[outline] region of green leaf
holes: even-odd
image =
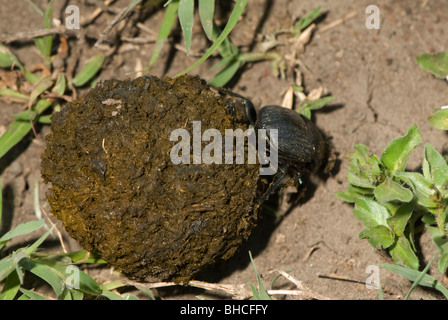
[[[105,59],[104,55],[100,54],[95,56],[91,58],[87,64],[84,67],[79,74],[76,75],[72,80],[72,84],[77,87],[83,86],[85,84],[94,77],[97,72],[99,71],[102,66]]]
[[[430,144],[426,144],[425,147],[424,154],[425,154],[423,166],[425,168],[424,172],[426,180],[433,182],[439,189],[444,189],[448,181],[448,165],[443,156]]]
[[[367,228],[364,229],[360,232],[359,237],[361,239],[367,238],[370,245],[377,249],[385,248],[384,249],[388,248],[394,244],[394,236],[391,231],[386,227],[380,224],[379,226]]]
[[[406,166],[409,155],[414,149],[417,146],[421,143],[421,137],[418,129],[416,125],[411,126],[406,135],[396,139],[391,142],[386,148],[381,157],[381,160],[390,172],[393,176],[396,172],[400,172],[404,171]]]
[[[436,109],[432,116],[429,117],[429,121],[433,127],[434,126],[436,129],[443,130],[448,130],[448,107],[441,107],[443,108]]]
[[[26,80],[32,84],[35,84],[41,80],[41,76],[33,73],[30,71],[25,67],[24,67],[22,71],[24,73]]]
[[[0,294],[0,300],[13,300],[19,290],[20,286],[20,280],[16,272],[11,272],[6,279],[4,285]]]
[[[17,66],[25,76],[28,82],[32,84],[34,84],[40,80],[40,76],[36,75],[31,72],[21,64],[17,58],[4,46],[0,44],[0,67],[8,67]]]
[[[411,269],[418,270],[419,266],[419,261],[413,249],[412,248],[411,244],[407,238],[401,235],[392,247],[389,248],[389,252],[391,255],[395,263],[411,268]]]
[[[18,67],[22,69],[23,67],[20,63],[15,55],[11,53],[11,51],[5,46],[1,44],[0,45],[0,67],[4,68],[8,68],[14,66],[12,65],[17,65]]]
[[[295,34],[295,38],[296,37],[307,27],[316,19],[318,18],[321,12],[321,7],[319,7],[310,12],[302,18],[293,26],[293,30]]]
[[[431,72],[435,76],[442,79],[446,78],[448,74],[448,52],[440,52],[438,53],[425,53],[422,55],[417,57],[416,59],[420,67],[424,70]]]
[[[88,274],[81,270],[79,270],[80,281],[79,282],[80,286],[79,290],[87,294],[94,295],[96,296],[101,294],[103,292],[102,291],[99,284],[90,276]]]
[[[31,130],[31,123],[28,121],[15,120],[13,123],[9,125],[7,130],[0,138],[0,159],[4,155],[14,146]]]
[[[434,199],[435,190],[434,190],[432,181],[427,181],[422,174],[415,172],[400,172],[395,174],[396,177],[410,186],[413,190],[419,204],[425,207],[430,208],[436,208],[438,204]]]
[[[297,111],[300,113],[301,110],[303,109],[316,110],[320,109],[326,105],[327,104],[331,102],[335,99],[333,96],[327,96],[329,97],[325,97],[313,100],[306,100],[302,103]]]
[[[257,271],[256,266],[252,258],[251,252],[249,250],[249,255],[254,271],[256,275],[258,287],[258,291],[253,284],[249,282],[253,295],[253,300],[273,300],[273,299],[267,292],[265,288]]]
[[[61,256],[69,256],[73,263],[78,263],[82,261],[84,263],[107,263],[106,261],[102,259],[99,255],[93,252],[89,252],[88,258],[87,256],[88,252],[85,250],[80,250],[78,251],[61,254]]]
[[[46,264],[42,263],[41,261],[27,258],[21,259],[20,265],[25,269],[29,271],[48,283],[52,288],[58,297],[62,294],[64,287],[64,282],[55,270],[55,269]]]
[[[374,200],[366,198],[361,197],[355,200],[355,206],[353,212],[355,216],[364,226],[368,227],[372,227],[383,226],[388,228],[387,220],[390,216],[390,215],[387,209],[379,203]]]
[[[212,41],[213,27],[213,20],[215,7],[214,0],[199,0],[198,2],[198,6],[199,14],[201,22],[203,29],[206,34],[208,39]]]
[[[439,229],[440,228],[433,227],[426,225],[426,228],[431,235],[431,237],[432,241],[441,254],[441,256],[438,262],[438,269],[441,274],[445,274],[448,268],[448,240],[445,235],[444,232]]]
[[[349,203],[354,203],[358,197],[371,198],[373,198],[373,189],[369,188],[365,188],[359,187],[353,185],[349,185],[349,186],[345,192],[343,192],[339,191],[334,194],[340,198],[340,199]]]
[[[14,271],[15,267],[14,261],[12,257],[8,256],[0,260],[0,281],[2,281],[6,278]]]
[[[103,296],[109,299],[110,300],[124,300],[124,298],[120,295],[111,291],[105,290],[103,290],[101,294]]]
[[[193,25],[194,21],[194,0],[180,0],[179,4],[178,13],[179,20],[183,33],[186,50],[187,55],[189,55]]]
[[[1,88],[0,89],[0,96],[4,96],[14,98],[20,99],[28,101],[29,99],[29,97],[22,93],[15,90],[13,90],[4,86]]]
[[[20,291],[25,295],[30,298],[34,300],[50,300],[50,299],[46,297],[31,290],[23,289],[25,288],[20,288]]]
[[[232,44],[229,38],[227,36],[218,47],[219,53],[223,59],[224,60],[229,62],[239,58],[240,54],[240,52],[239,48]],[[221,36],[222,32],[222,31],[214,21],[213,23],[213,29],[212,38],[213,42],[216,42],[219,37]],[[211,68],[217,68],[215,67],[219,65],[219,62],[214,66]]]
[[[41,220],[35,220],[23,223],[18,225],[13,229],[4,234],[0,239],[0,249],[11,239],[15,237],[24,235],[35,231],[42,227],[44,224],[44,220],[40,219]]]
[[[393,231],[397,236],[401,236],[403,235],[408,222],[414,210],[414,207],[412,203],[403,203],[398,209],[393,216],[387,219],[387,221],[389,225]]]
[[[46,60],[46,62],[48,62],[50,58],[51,54],[52,43],[53,37],[52,35],[46,35],[48,36],[44,36],[35,38],[35,42],[36,46]],[[44,28],[47,29],[51,28],[52,24],[53,12],[53,4],[54,0],[51,0],[48,5],[48,7],[45,13],[44,20]]]
[[[36,85],[36,86],[31,93],[29,99],[28,104],[29,106],[33,105],[35,100],[45,91],[53,85],[53,81],[51,79],[50,75],[47,76],[42,78]]]
[[[381,264],[380,267],[384,268],[402,276],[411,281],[415,281],[421,276],[421,272],[408,268],[400,266],[388,264]],[[419,283],[419,285],[435,289],[441,292],[448,300],[448,291],[438,280],[431,276],[425,274]]]
[[[54,92],[60,95],[62,95],[65,93],[66,87],[66,79],[64,74],[62,73],[58,73],[55,85],[52,89],[52,92]]]
[[[155,43],[150,61],[149,66],[150,67],[157,61],[159,56],[166,41],[176,20],[179,6],[179,1],[170,1],[168,5],[165,10],[164,17]]]
[[[4,156],[7,152],[25,137],[32,128],[31,123],[28,121],[17,120],[10,124],[7,130],[0,138],[0,158]],[[51,101],[47,99],[40,99],[37,103],[34,109],[39,114],[46,110],[51,104]]]
[[[384,203],[393,201],[408,202],[412,201],[413,197],[412,191],[404,187],[400,184],[387,177],[381,184],[376,187],[374,193],[376,198],[379,202]]]
[[[26,255],[30,255],[35,252],[38,248],[48,236],[52,231],[53,228],[51,228],[30,246],[25,249],[25,253]]]
[[[153,300],[155,300],[156,299],[153,294],[151,290],[141,285],[134,285],[136,288],[148,296]]]
[[[237,0],[233,10],[225,27],[223,31],[217,39],[201,58],[200,58],[191,66],[175,76],[178,77],[191,71],[201,64],[203,62],[217,49],[218,49],[221,44],[228,36],[238,21],[244,10],[246,6],[248,0]]]
[[[355,151],[349,155],[350,159],[348,167],[347,180],[350,184],[358,187],[367,188],[375,188],[377,183],[378,178],[381,174],[380,161],[375,155],[371,155],[365,145],[358,144],[354,146]]]
[[[210,82],[210,85],[218,87],[221,87],[231,80],[241,66],[241,61],[237,60],[236,60],[229,64],[225,67],[219,72],[214,77]]]

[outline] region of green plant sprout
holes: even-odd
[[[285,76],[285,63],[281,55],[273,50],[279,43],[276,38],[279,34],[289,33],[298,38],[299,34],[321,15],[321,7],[317,8],[306,15],[296,23],[288,30],[282,30],[276,31],[272,37],[268,37],[268,41],[262,43],[258,52],[250,52],[244,53],[237,47],[230,42],[229,35],[237,23],[243,12],[247,4],[247,0],[237,0],[225,27],[222,31],[214,21],[214,11],[215,9],[214,0],[199,0],[198,5],[199,17],[205,34],[212,44],[208,50],[192,65],[183,71],[176,75],[176,77],[187,73],[197,67],[218,50],[222,59],[212,67],[212,70],[219,70],[210,82],[211,85],[221,87],[228,83],[238,71],[247,63],[268,60],[272,61],[272,70],[277,77],[280,74],[283,79]],[[148,67],[146,70],[156,63],[175,23],[177,17],[180,24],[184,38],[186,50],[188,56],[190,49],[192,28],[194,21],[194,0],[171,0],[165,3],[166,8],[162,22]]]
[[[448,82],[448,52],[440,52],[436,53],[426,53],[416,58],[417,62],[422,69],[428,71],[432,74],[437,78],[442,79],[446,79]],[[439,108],[435,110],[433,114],[429,118],[429,122],[437,129],[444,130],[448,130],[448,105]]]
[[[92,57],[83,69],[67,84],[67,75],[63,72],[58,70],[54,70],[51,64],[55,57],[51,55],[53,42],[53,35],[35,38],[35,44],[42,56],[46,70],[40,74],[31,72],[28,67],[23,65],[13,53],[6,47],[0,44],[0,67],[13,69],[15,67],[19,68],[26,81],[33,85],[33,90],[29,93],[20,91],[14,88],[9,88],[5,83],[0,89],[0,96],[18,99],[27,105],[27,110],[11,116],[17,119],[9,125],[6,131],[0,138],[0,158],[4,156],[8,151],[18,143],[33,129],[35,136],[37,134],[33,125],[38,122],[46,124],[50,122],[50,115],[44,115],[51,106],[55,110],[60,109],[60,105],[57,99],[44,97],[46,94],[51,93],[57,97],[66,94],[69,86],[81,87],[94,79],[94,77],[102,66],[105,58],[102,54]],[[53,1],[50,2],[44,16],[44,28],[50,28],[53,15]],[[55,77],[48,76],[56,71]]]
[[[416,233],[421,229],[418,228],[420,221],[428,228],[436,225],[438,231],[446,236],[447,232],[448,194],[448,165],[441,154],[437,152],[432,145],[426,144],[424,150],[423,173],[405,171],[407,160],[414,148],[422,142],[418,128],[414,125],[409,129],[407,134],[392,141],[386,148],[380,158],[369,153],[367,147],[359,144],[354,146],[355,152],[350,155],[347,178],[350,187],[344,192],[337,192],[336,195],[344,201],[355,204],[354,211],[355,217],[363,223],[366,228],[359,233],[359,238],[366,238],[373,247],[387,249],[391,255],[395,263],[417,270],[420,266],[414,241]],[[439,272],[446,272],[448,265],[448,252],[442,243],[438,248],[442,256],[439,261]]]
[[[213,86],[223,86],[232,79],[236,72],[246,64],[252,62],[256,62],[266,60],[272,61],[272,71],[275,76],[279,76],[283,79],[285,76],[286,65],[284,60],[280,54],[273,50],[280,44],[277,38],[278,35],[286,33],[292,34],[296,38],[300,36],[301,32],[320,16],[321,12],[321,6],[310,12],[293,25],[287,30],[277,30],[272,36],[267,36],[267,40],[261,43],[259,51],[243,53],[239,48],[232,44],[229,38],[225,39],[219,48],[219,52],[221,56],[222,60],[215,64],[211,69],[221,69],[210,82]],[[220,29],[214,23],[213,38],[214,39],[221,34]]]
[[[430,144],[425,144],[422,173],[405,171],[409,156],[417,146],[421,144],[421,137],[417,126],[413,125],[405,135],[394,140],[388,145],[380,157],[370,153],[365,145],[358,144],[354,146],[355,151],[349,155],[347,179],[349,186],[345,192],[335,192],[339,198],[355,205],[353,212],[355,216],[366,227],[360,232],[359,237],[367,239],[372,246],[378,249],[387,249],[396,265],[380,265],[414,282],[405,298],[407,299],[414,288],[418,285],[434,288],[447,297],[448,291],[434,278],[426,274],[436,255],[421,273],[417,271],[420,265],[415,239],[416,234],[424,230],[430,233],[432,241],[439,253],[438,270],[443,275],[448,268],[448,164],[444,157]],[[426,53],[416,58],[421,68],[430,72],[438,78],[448,79],[448,53]],[[448,115],[446,106],[438,109],[429,119],[430,123],[438,129],[448,130]]]
[[[163,19],[156,41],[150,61],[148,69],[157,61],[162,49],[168,38],[177,18],[178,18],[182,31],[187,54],[188,56],[190,49],[192,32],[194,21],[194,0],[169,0],[164,5],[166,8]],[[220,36],[214,40],[213,44],[204,54],[201,58],[190,67],[177,75],[178,76],[189,72],[198,66],[204,61],[217,49],[230,33],[238,21],[242,14],[247,3],[247,0],[237,0],[225,28]],[[198,5],[199,15],[203,29],[209,40],[212,40],[213,28],[213,17],[215,8],[214,4],[214,0],[199,0]]]
[[[0,260],[0,283],[5,282],[0,294],[0,300],[10,300],[14,299],[23,300],[33,299],[42,300],[48,300],[49,298],[40,294],[35,291],[24,288],[24,273],[30,272],[50,285],[57,299],[62,300],[81,300],[87,296],[97,297],[102,296],[112,300],[122,300],[139,299],[135,296],[127,293],[119,294],[112,290],[129,285],[121,281],[114,281],[100,285],[90,276],[75,265],[85,263],[105,264],[106,262],[96,255],[82,250],[74,252],[58,254],[47,254],[38,252],[38,248],[51,232],[51,228],[29,247],[18,249]],[[45,224],[43,220],[39,219],[20,224],[5,234],[0,239],[0,249],[13,238],[29,234],[40,229]],[[154,300],[154,296],[149,290],[141,286],[134,286]]]
[[[249,250],[249,255],[251,262],[253,268],[256,276],[258,288],[249,281],[249,284],[252,292],[253,298],[252,296],[251,300],[274,300],[276,299],[271,296],[270,296],[265,288],[257,271],[256,266],[253,260],[251,252]]]

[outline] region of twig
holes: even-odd
[[[324,26],[318,30],[319,33],[323,33],[339,25],[356,16],[356,11],[352,11],[341,18],[332,22],[325,26]]]
[[[324,274],[319,274],[318,277],[321,278],[329,279],[334,280],[349,282],[361,284],[366,284],[366,282],[353,279],[343,276],[332,274],[328,275]]]
[[[51,220],[46,212],[42,206],[40,204],[40,208],[41,210],[44,214],[49,222],[53,227],[57,234],[62,248],[65,254],[66,253],[68,252],[65,246],[62,235],[58,228],[57,227]]]
[[[296,279],[287,273],[283,271],[279,270],[274,270],[284,276],[287,279],[296,285],[296,286],[299,290],[300,294],[296,294],[301,296],[306,299],[331,300],[330,299],[330,298],[314,292],[300,281]]]
[[[130,12],[128,9],[129,8],[123,8],[108,24],[98,39],[95,44],[95,47],[98,47],[104,40],[115,25],[119,22]]]
[[[233,299],[242,300],[248,299],[253,296],[252,292],[246,288],[243,284],[237,285],[211,283],[200,281],[192,280],[184,285],[209,290],[219,290],[231,295]],[[277,270],[273,270],[280,273],[297,286],[298,290],[267,290],[268,295],[295,295],[305,299],[310,299],[329,300],[329,298],[314,292],[297,280],[285,272]],[[153,289],[172,286],[180,285],[180,284],[173,282],[142,283],[130,280],[125,280],[124,283],[134,286],[139,285],[143,286],[149,289]]]
[[[73,34],[74,36],[78,32],[80,32],[75,29],[67,29],[64,25],[59,27],[55,27],[47,29],[41,29],[30,31],[20,32],[16,34],[12,35],[6,34],[0,34],[0,42],[4,43],[8,43],[17,41],[28,40],[38,37],[54,34],[58,34],[69,35]]]
[[[83,20],[80,25],[85,26],[89,24],[93,21],[104,11],[109,11],[113,12],[112,8],[109,7],[109,5],[115,0],[107,0],[103,3],[99,1],[95,1],[96,5],[98,5],[98,9],[97,7],[92,14],[84,21]]]

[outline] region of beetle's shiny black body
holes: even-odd
[[[326,153],[326,145],[325,140],[322,134],[312,121],[296,112],[292,110],[279,106],[264,106],[258,113],[255,125],[255,129],[266,129],[268,136],[270,129],[278,129],[278,137],[276,140],[272,139],[270,146],[276,148],[278,152],[279,166],[290,173],[294,172],[305,173],[300,171],[306,171],[315,172],[321,167]]]
[[[245,120],[251,123],[257,133],[259,129],[265,129],[268,137],[270,140],[269,146],[277,149],[278,159],[278,171],[268,189],[258,202],[260,204],[266,200],[269,196],[279,188],[286,175],[291,176],[290,182],[294,181],[300,182],[303,175],[309,173],[315,173],[324,166],[328,156],[329,149],[325,137],[313,122],[295,111],[279,106],[272,105],[264,106],[257,114],[253,105],[250,100],[234,92],[221,88],[220,90],[232,96],[237,97],[243,100],[240,112],[245,113]],[[277,129],[277,139],[269,137],[269,129]]]
[[[279,106],[271,106],[264,106],[258,113],[255,123],[255,129],[265,129],[270,143],[270,148],[277,148],[278,158],[278,172],[275,176],[270,186],[259,201],[260,205],[264,201],[281,186],[284,177],[288,175],[292,178],[288,182],[293,182],[300,183],[303,175],[309,173],[315,173],[323,166],[328,150],[326,141],[323,135],[313,122],[295,111]],[[270,129],[277,129],[277,138],[271,137],[269,133]]]

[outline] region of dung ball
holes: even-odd
[[[81,98],[68,104],[52,116],[51,132],[46,138],[47,145],[40,162],[43,180],[50,185],[47,197],[53,215],[62,222],[67,232],[87,250],[99,253],[102,258],[131,278],[149,281],[169,280],[179,282],[189,281],[197,273],[218,260],[230,258],[248,237],[260,218],[256,199],[260,196],[259,164],[195,163],[193,155],[183,158],[190,164],[172,162],[173,149],[180,140],[172,138],[172,132],[177,129],[185,130],[190,148],[198,141],[194,134],[194,123],[201,123],[200,134],[210,128],[217,129],[224,138],[226,129],[248,129],[248,123],[241,114],[238,101],[209,86],[198,77],[188,76],[160,79],[153,76],[146,76],[131,80],[106,80]],[[200,139],[201,151],[211,142]]]

